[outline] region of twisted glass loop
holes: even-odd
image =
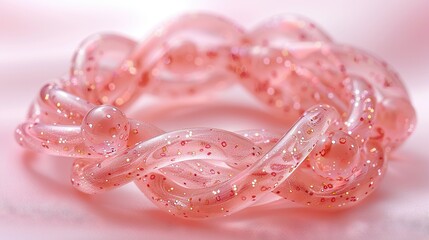
[[[386,154],[400,145],[414,131],[415,113],[407,93],[398,76],[387,64],[360,50],[335,43],[313,23],[305,19],[289,16],[276,17],[247,32],[225,19],[207,14],[190,14],[178,18],[158,28],[147,40],[140,43],[118,35],[95,35],[85,40],[77,50],[68,76],[53,83],[45,85],[31,107],[26,122],[17,127],[16,140],[23,146],[52,155],[76,158],[72,172],[72,183],[78,190],[88,193],[102,192],[133,181],[148,198],[162,209],[181,217],[200,218],[227,215],[249,206],[263,197],[272,201],[281,197],[297,203],[319,208],[337,208],[353,205],[368,196],[379,182],[386,169]],[[149,123],[127,118],[123,112],[124,106],[145,91],[164,97],[186,97],[216,90],[238,81],[273,112],[298,119],[284,136],[263,130],[232,132],[219,129],[196,128],[166,132]]]

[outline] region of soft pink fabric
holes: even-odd
[[[284,209],[284,207],[280,205],[278,210],[272,211],[269,217],[270,221],[266,221],[265,212],[270,211],[270,208],[262,207],[258,208],[229,219],[226,224],[221,222],[214,222],[198,224],[201,227],[215,224],[216,229],[209,230],[204,227],[201,229],[206,229],[204,233],[202,230],[195,230],[191,233],[188,231],[185,232],[190,235],[189,237],[201,236],[208,232],[212,234],[218,230],[219,234],[227,232],[233,237],[253,236],[260,239],[265,234],[273,238],[275,237],[298,236],[305,237],[307,233],[302,233],[301,230],[308,227],[304,225],[304,223],[308,224],[309,220],[311,226],[316,230],[316,234],[323,234],[323,236],[338,236],[347,235],[351,237],[356,237],[363,236],[366,234],[372,234],[372,236],[381,236],[381,234],[392,234],[396,236],[407,233],[413,236],[422,236],[426,233],[425,231],[427,224],[424,217],[427,212],[427,207],[424,203],[426,191],[419,192],[419,184],[414,184],[410,185],[406,183],[416,183],[416,181],[422,182],[426,171],[427,168],[421,160],[425,159],[417,157],[413,160],[417,163],[422,163],[418,168],[407,168],[410,163],[397,162],[393,161],[393,165],[400,166],[401,174],[397,176],[395,173],[395,167],[391,170],[396,178],[395,178],[389,182],[393,185],[391,194],[397,194],[398,187],[404,186],[403,190],[399,189],[400,193],[406,193],[407,197],[407,201],[413,201],[413,206],[408,206],[411,204],[406,204],[407,208],[395,208],[394,205],[388,205],[389,201],[400,204],[402,199],[400,196],[396,195],[396,200],[390,200],[391,197],[376,201],[381,197],[375,197],[373,201],[368,201],[368,203],[362,205],[367,207],[367,209],[355,211],[347,211],[334,214],[316,213],[312,213],[302,210],[294,211],[290,209]],[[4,206],[4,212],[7,217],[8,223],[4,226],[11,226],[11,224],[18,223],[21,221],[19,216],[31,215],[34,219],[22,220],[24,222],[26,221],[31,222],[37,220],[37,216],[44,216],[43,219],[49,221],[49,218],[55,223],[59,224],[61,222],[67,221],[69,215],[69,225],[79,224],[80,220],[76,220],[73,216],[72,212],[62,209],[58,206],[69,206],[76,209],[77,215],[83,216],[82,214],[91,218],[91,211],[94,211],[94,206],[87,208],[80,208],[79,204],[75,205],[68,205],[67,203],[77,198],[71,196],[70,200],[60,200],[63,195],[62,192],[70,196],[67,192],[64,192],[64,187],[56,188],[52,188],[50,193],[42,186],[45,184],[36,184],[34,177],[29,176],[28,172],[23,172],[21,167],[19,165],[13,165],[9,162],[5,163],[5,174],[2,176],[11,176],[22,179],[18,183],[6,185],[4,181],[1,188],[6,193],[1,196],[6,196],[2,206]],[[127,193],[138,198],[130,188],[130,191],[126,188],[107,195],[111,195],[118,196],[118,201],[116,202],[114,197],[110,198],[106,201],[113,201],[117,203],[122,207],[115,208],[115,204],[106,204],[108,209],[104,208],[92,216],[93,219],[100,219],[105,215],[107,220],[97,221],[105,226],[115,218],[117,223],[121,223],[120,219],[123,219],[122,223],[129,225],[131,228],[137,225],[125,222],[128,220],[133,219],[126,214],[127,210],[123,210],[124,206],[129,206],[131,210],[135,204],[139,205],[139,203],[128,197],[126,202],[124,204],[124,195],[120,196],[123,192]],[[62,165],[64,170],[62,173],[61,168],[55,168],[50,162],[54,159],[49,159],[49,161],[44,161],[40,160],[34,168],[33,168],[31,163],[24,165],[28,167],[23,169],[32,169],[33,172],[40,176],[49,177],[56,179],[62,179],[67,178],[66,172],[68,171],[67,164]],[[216,125],[215,127],[223,127],[226,122],[230,122],[232,129],[244,128],[244,124],[251,126],[261,126],[262,124],[235,122],[233,118],[231,121],[226,121],[222,124],[218,122],[209,124],[209,120],[199,124]],[[162,233],[166,236],[173,233],[169,233],[162,231],[158,232],[150,230],[144,228],[145,224],[144,217],[139,216],[140,222],[144,230],[137,230],[137,229],[130,231],[137,234],[138,232],[151,234],[158,234]],[[26,179],[28,181],[32,181],[35,187],[34,190],[29,190],[25,192],[25,195],[21,195],[19,191],[11,189],[18,189],[29,186],[22,181]],[[336,223],[343,223],[345,227],[337,229],[338,233],[323,229],[331,224],[335,224]],[[412,88],[411,94],[413,97],[413,91],[416,92],[415,95],[418,101],[420,91],[424,94],[424,88],[427,87],[424,82],[417,85],[421,87],[418,89]],[[182,225],[178,222],[175,222],[176,230],[192,228],[195,224],[189,223]],[[384,228],[390,229],[389,233],[380,230],[366,231],[366,230],[370,225],[381,226]],[[378,213],[373,210],[372,214],[368,214],[372,210],[370,209],[380,208],[385,209],[390,209],[389,214],[385,213],[376,214]],[[269,124],[275,124],[274,120],[269,120],[255,116],[250,112],[249,119],[254,119],[262,122],[267,121],[274,121],[274,123]],[[224,109],[232,115],[237,114],[237,112],[241,107],[235,109],[233,105],[231,110],[227,107],[220,107]],[[382,220],[387,216],[393,216],[392,224],[387,224],[385,220]],[[260,228],[251,228],[245,226],[251,223],[256,223],[262,227]],[[356,219],[362,219],[360,216],[366,213],[367,217],[367,222],[360,222]],[[62,227],[51,229],[54,233],[68,228],[66,226]],[[5,106],[5,109],[12,109],[11,114],[6,117],[10,117],[13,116],[13,111],[16,107],[11,108],[14,105]],[[142,111],[140,107],[139,109],[135,109],[135,114],[144,118],[145,113],[137,113],[137,111]],[[159,124],[163,124],[168,125],[169,117],[163,120],[159,120]],[[413,156],[421,150],[416,149],[411,151],[407,155]],[[420,146],[417,140],[411,140],[411,144],[416,147]],[[234,233],[233,229],[241,229],[247,231],[246,233],[241,233],[241,231]],[[158,109],[146,109],[151,112],[162,111],[161,107]],[[114,227],[104,231],[111,233],[116,232]],[[415,54],[422,54],[425,50],[424,46]],[[4,93],[2,97],[10,97],[10,91]],[[107,196],[99,196],[95,198],[103,201]],[[413,198],[408,196],[412,194],[421,196],[418,198]],[[56,204],[52,204],[57,198],[62,203]],[[26,93],[24,90],[23,94],[32,94],[30,88]],[[179,121],[182,119],[176,117],[178,125],[183,124]],[[15,149],[12,147],[7,147],[9,143],[5,143],[6,149]],[[381,188],[385,186],[389,187],[388,183],[382,183]],[[191,122],[186,124],[186,126],[191,126],[196,124]],[[32,205],[34,203],[41,203],[42,201],[49,205],[40,204]],[[32,228],[31,226],[37,227],[38,226],[33,224],[28,226],[28,230]],[[16,75],[9,74],[4,75],[9,78]],[[7,150],[5,154],[12,155],[11,151]],[[96,201],[90,204],[103,205]],[[113,214],[109,215],[109,208],[113,210]],[[34,75],[29,71],[27,78]],[[176,129],[177,126],[170,126],[169,129]],[[31,191],[39,192],[41,188],[41,192],[35,195]],[[27,197],[31,197],[31,203],[26,201],[25,199],[30,199]],[[49,166],[53,166],[55,170],[49,169]],[[394,217],[396,216],[404,216],[400,219]],[[38,232],[40,233],[44,228],[39,228]],[[401,179],[401,182],[395,182],[396,179]],[[22,113],[21,116],[14,119],[16,120],[22,118]],[[302,218],[302,228],[299,219]],[[217,116],[213,113],[209,112],[212,116]],[[41,198],[40,193],[46,195]],[[286,226],[293,225],[293,229]],[[202,108],[202,112],[207,111],[206,109]],[[245,225],[236,225],[241,222]],[[232,96],[236,95],[238,92],[234,92]],[[422,111],[424,118],[426,112]],[[113,238],[115,234],[108,235]],[[417,39],[413,39],[413,41],[421,41]],[[10,126],[4,129],[11,129],[11,126]],[[22,231],[21,236],[26,235]],[[141,209],[141,207],[136,207],[135,209]],[[227,102],[225,99],[220,102]],[[245,114],[246,110],[240,113]],[[420,62],[416,60],[416,65]],[[406,213],[411,215],[401,215]],[[247,216],[249,220],[244,220]],[[9,58],[9,64],[12,64]],[[417,78],[422,78],[421,76],[417,76]],[[27,156],[26,158],[35,158]],[[411,173],[406,171],[410,169]],[[20,205],[25,207],[16,207]],[[36,213],[40,213],[38,215],[33,215]],[[81,217],[80,219],[85,219],[85,217]],[[404,222],[407,227],[404,228]],[[389,183],[386,178],[385,182]],[[418,210],[420,211],[413,211],[413,209]],[[401,155],[400,152],[396,156]],[[259,218],[261,222],[257,222]],[[398,227],[400,223],[402,227]],[[11,231],[9,227],[7,231]],[[82,232],[74,234],[82,234]],[[235,91],[241,92],[240,91],[235,89]],[[163,235],[158,235],[162,238]],[[392,167],[388,166],[390,170]],[[122,214],[125,216],[121,218]],[[256,214],[255,212],[261,211]],[[85,227],[81,230],[84,231]],[[156,114],[152,114],[154,117]],[[16,164],[19,164],[17,160]],[[388,202],[383,204],[382,202]],[[145,216],[151,216],[150,214]],[[64,216],[62,218],[58,216]],[[198,121],[194,119],[193,121]],[[19,168],[14,168],[16,166]],[[16,199],[11,201],[11,199]],[[47,230],[50,228],[45,228]]]

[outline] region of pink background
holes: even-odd
[[[429,161],[428,157],[429,111],[428,103],[429,83],[429,1],[404,1],[400,0],[380,1],[321,1],[317,3],[309,1],[261,1],[251,4],[246,1],[154,1],[145,3],[141,1],[64,1],[54,4],[43,1],[0,1],[0,102],[1,106],[0,117],[0,239],[202,239],[337,239],[429,239]],[[377,191],[357,208],[339,212],[317,212],[307,209],[290,209],[277,205],[266,207],[256,207],[226,218],[207,221],[187,221],[169,216],[155,207],[131,184],[108,193],[92,196],[82,194],[73,189],[69,182],[69,175],[72,159],[57,159],[23,150],[13,141],[13,128],[23,120],[30,102],[36,95],[42,84],[55,77],[60,76],[67,71],[72,53],[81,40],[92,33],[103,31],[118,32],[140,40],[160,23],[173,16],[191,10],[202,10],[221,13],[249,28],[265,18],[281,13],[295,13],[309,17],[319,24],[339,42],[347,43],[367,50],[385,59],[400,73],[409,91],[418,115],[418,126],[413,136],[392,156],[387,175]],[[219,104],[211,104],[212,110],[199,107],[194,111],[176,112],[156,121],[168,130],[189,126],[212,126],[233,130],[267,124],[264,117],[255,117],[255,109],[236,110],[244,108],[240,104],[250,97],[242,93],[241,101],[235,104],[225,104],[237,93],[230,90],[223,96],[218,98]],[[217,111],[226,114],[225,118],[210,122]],[[191,113],[205,116],[194,117],[192,121],[185,121]],[[175,126],[170,125],[172,116],[179,121]],[[139,115],[145,116],[145,109],[138,109]],[[255,120],[241,124],[245,117]]]

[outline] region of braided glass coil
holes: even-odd
[[[156,205],[174,215],[187,218],[204,218],[228,215],[250,206],[264,197],[264,204],[280,199],[315,208],[337,209],[355,205],[372,193],[386,171],[388,153],[395,149],[412,133],[415,123],[415,113],[406,91],[397,74],[384,62],[358,49],[336,43],[313,23],[300,17],[290,16],[275,17],[250,30],[244,30],[227,19],[207,14],[189,14],[177,18],[159,27],[146,40],[139,43],[123,36],[110,34],[97,34],[86,39],[77,50],[73,58],[70,74],[44,86],[30,108],[26,122],[17,127],[16,139],[22,146],[52,155],[76,158],[72,170],[71,182],[76,189],[86,193],[99,193],[133,182]],[[264,104],[272,114],[291,117],[297,120],[284,135],[264,130],[246,130],[235,132],[211,128],[192,128],[166,132],[149,123],[127,118],[124,113],[126,105],[142,94],[150,93],[162,98],[184,98],[218,91],[234,83],[239,83]]]

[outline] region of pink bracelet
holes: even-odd
[[[30,109],[27,120],[16,129],[16,137],[19,145],[51,155],[72,157],[76,159],[73,165],[71,183],[80,191],[92,194],[112,189],[133,181],[152,202],[174,215],[188,218],[203,218],[228,215],[252,205],[264,196],[265,204],[283,198],[296,203],[313,207],[335,209],[353,205],[370,195],[385,173],[388,153],[400,145],[414,130],[415,114],[407,93],[398,76],[387,64],[360,50],[335,43],[314,24],[305,19],[289,16],[273,18],[250,31],[245,31],[223,18],[205,14],[190,14],[178,18],[157,29],[146,41],[139,43],[119,35],[96,35],[89,38],[76,50],[69,76],[43,87]],[[144,91],[164,97],[184,98],[213,91],[237,81],[264,103],[272,113],[299,119],[283,136],[263,130],[232,132],[219,129],[197,128],[165,132],[151,124],[128,118],[123,113],[125,106]]]

